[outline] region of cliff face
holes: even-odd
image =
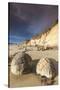
[[[27,44],[28,45],[36,46],[34,45],[44,46],[53,47],[58,45],[58,24],[55,25],[49,30],[45,32],[40,35],[36,35],[38,36],[32,38]]]
[[[37,46],[35,45],[39,46],[43,46],[44,48],[49,47],[57,47],[58,45],[58,24],[57,24],[54,26],[49,30],[41,34],[37,35],[33,37],[32,38],[31,40],[27,40],[21,43],[21,44],[16,45],[12,44],[14,45],[9,45],[9,56],[12,56],[16,53],[22,51],[20,49],[26,50],[25,49],[24,47],[33,46]]]
[[[46,40],[45,40],[47,45],[53,46],[57,46],[58,44],[58,24],[56,24],[51,30],[49,34],[47,35]]]

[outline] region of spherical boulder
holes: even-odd
[[[29,71],[31,63],[32,60],[30,56],[24,52],[20,52],[16,54],[12,60],[11,65],[11,73],[15,75],[20,75],[27,71],[28,70]]]
[[[40,76],[44,76],[48,78],[53,78],[55,74],[55,69],[54,65],[51,61],[50,59],[46,58],[41,58],[38,62],[36,68],[36,73],[42,75]]]

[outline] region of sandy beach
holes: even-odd
[[[8,25],[8,30],[9,28],[8,37],[8,87],[16,88],[19,87],[23,87],[40,86],[57,85],[58,85],[58,62],[59,64],[58,57],[58,32],[59,28],[58,15],[58,5],[52,5],[36,4],[22,3],[18,3],[10,2],[8,5],[8,20],[9,18]]]
[[[17,76],[13,75],[10,71],[9,74],[9,81],[10,87],[23,87],[21,86],[25,87],[29,86],[27,87],[32,86],[42,86],[41,80],[40,76],[36,74],[34,70],[33,69],[34,72],[29,73],[21,75],[22,76]],[[54,79],[53,78],[53,83],[50,84],[53,85],[58,85],[58,50],[56,49],[51,49],[42,51],[41,50],[39,51],[29,51],[25,52],[27,53],[31,56],[33,64],[33,68],[35,66],[36,66],[36,62],[38,62],[38,60],[42,57],[46,57],[50,58],[53,62],[55,66],[56,71],[56,75]],[[10,70],[10,65],[9,68]],[[45,83],[45,82],[44,81],[44,83]],[[35,68],[36,68],[36,67],[35,67]]]

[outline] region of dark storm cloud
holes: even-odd
[[[39,32],[41,32],[45,30],[47,28],[51,27],[52,23],[53,23],[57,20],[58,16],[58,6],[48,5],[39,5],[29,4],[15,3],[9,3],[9,16],[10,20],[9,23],[10,27],[9,30],[10,36],[13,35],[19,36],[20,38],[23,37],[27,39],[28,38],[30,38],[35,34]]]
[[[30,21],[34,20],[38,20],[40,17],[40,20],[43,16],[48,15],[53,15],[55,13],[57,16],[57,6],[49,5],[51,6],[47,5],[41,5],[27,4],[13,3],[11,3],[10,6],[10,13],[12,17],[16,16],[16,18],[20,19],[21,18],[23,20]]]

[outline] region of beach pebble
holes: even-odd
[[[12,74],[17,75],[19,75],[24,74],[22,73],[28,69],[30,69],[31,61],[32,60],[30,56],[27,54],[23,52],[19,52],[21,53],[17,53],[12,60],[11,65],[11,70]]]
[[[40,76],[44,76],[48,78],[53,78],[55,74],[55,70],[54,65],[48,58],[41,58],[38,62],[36,68],[36,73],[42,75]]]

